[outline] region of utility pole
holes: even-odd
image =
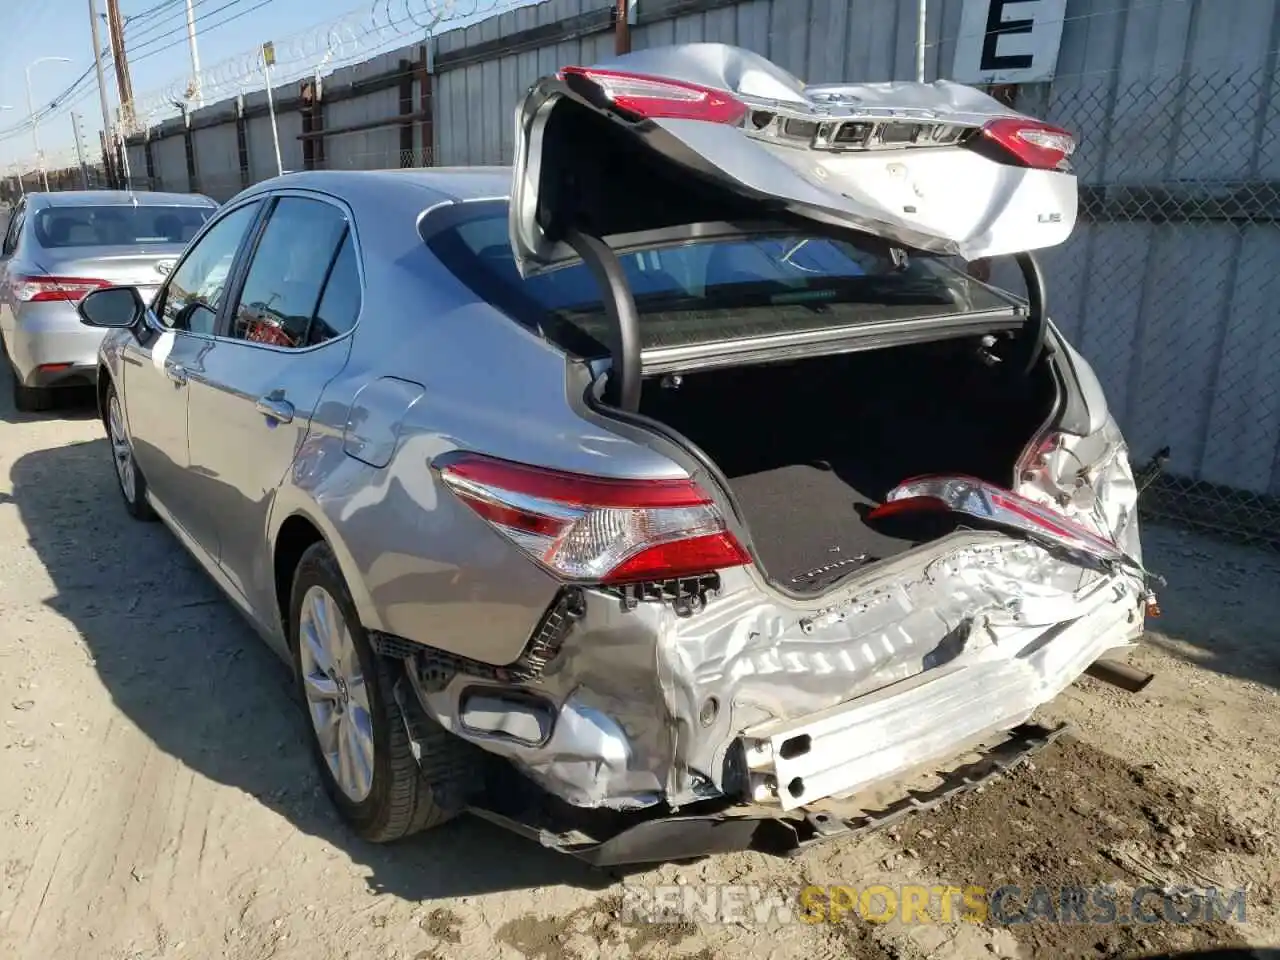
[[[111,128],[111,114],[103,72],[102,59],[102,49],[98,26],[98,7],[97,0],[88,0],[91,36],[104,133]],[[103,158],[109,183],[114,183],[113,166],[104,145]]]
[[[123,23],[120,13],[118,0],[106,0],[108,24],[121,104],[120,111],[124,136],[132,133],[135,125],[134,108],[131,84],[123,35]]]
[[[83,189],[90,189],[89,177],[82,140],[81,116],[74,111],[70,114],[73,130],[73,135],[78,162],[80,169]]]
[[[202,88],[196,30],[196,24],[193,6],[193,0],[186,0],[186,11],[187,29],[192,67],[192,78],[191,97],[197,109],[203,107]]]

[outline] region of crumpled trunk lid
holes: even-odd
[[[1066,161],[1074,145],[1068,135],[1004,106],[976,89],[948,82],[808,85],[752,52],[719,44],[689,44],[636,52],[587,68],[569,68],[534,85],[517,109],[510,239],[522,272],[529,276],[578,257],[563,239],[573,229],[604,239],[616,250],[669,238],[704,236],[727,223],[764,220],[861,233],[898,247],[974,259],[1053,246],[1068,238],[1077,217],[1077,183]]]

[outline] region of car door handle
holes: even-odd
[[[281,397],[274,395],[268,395],[259,399],[256,404],[256,410],[265,417],[276,422],[286,424],[292,422],[294,415],[294,406],[289,402]]]
[[[183,386],[187,384],[188,380],[188,376],[185,369],[181,364],[165,364],[165,372],[167,377],[177,386]]]

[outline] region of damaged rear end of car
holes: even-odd
[[[517,111],[517,148],[511,203],[443,217],[505,218],[510,242],[502,264],[478,250],[470,283],[567,353],[566,400],[588,426],[667,457],[669,472],[628,478],[591,476],[460,448],[434,461],[440,485],[559,586],[520,659],[500,667],[418,650],[404,654],[416,707],[514,772],[472,805],[475,812],[596,863],[662,860],[753,846],[780,851],[881,823],[973,785],[1056,736],[1030,718],[1104,654],[1139,637],[1151,596],[1137,532],[1137,493],[1126,447],[1092,371],[1048,321],[1044,281],[1031,251],[1065,241],[1077,215],[1071,136],[967,88],[945,83],[807,87],[753,53],[701,43],[634,54],[593,68],[570,68],[535,85]],[[1025,300],[978,282],[950,260],[1012,255],[1028,284]],[[874,810],[857,798],[924,768],[949,770],[938,789]],[[542,284],[530,301],[500,293],[499,275],[520,291]]]

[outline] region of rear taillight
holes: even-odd
[[[103,280],[54,276],[17,276],[10,282],[14,297],[20,302],[33,302],[64,301],[77,302],[92,290],[108,286],[108,282]]]
[[[562,579],[600,583],[618,583],[692,576],[750,563],[749,555],[728,530],[714,501],[691,480],[619,480],[559,472],[472,454],[454,455],[439,468],[443,481],[466,505],[537,562]]]
[[[1015,118],[1002,118],[986,123],[982,129],[982,136],[995,145],[1021,165],[1037,169],[1060,169],[1074,152],[1076,145],[1074,137],[1066,130],[1036,120]]]
[[[618,111],[637,119],[688,119],[721,124],[738,125],[747,113],[746,105],[726,92],[680,81],[614,71],[574,66],[562,68],[558,76],[573,87],[586,84],[590,93],[609,101]]]
[[[974,478],[954,476],[927,476],[907,480],[888,493],[883,504],[870,511],[868,518],[873,520],[925,510],[948,511],[965,514],[1002,526],[1014,528],[1064,547],[1107,560],[1123,560],[1126,556],[1114,543],[1096,534],[1083,525],[1016,493]]]

